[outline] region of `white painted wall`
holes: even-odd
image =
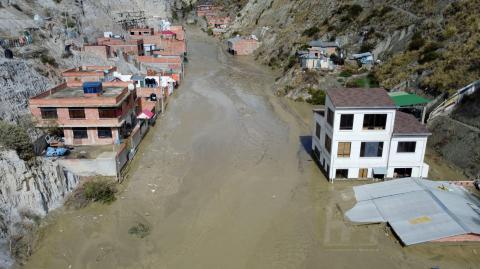
[[[316,137],[315,128],[314,124],[312,137],[312,151],[316,146],[320,152],[319,162],[323,166],[325,158],[325,164],[324,169],[327,170],[327,165],[331,166],[327,177],[332,180],[335,177],[336,169],[349,169],[348,178],[358,178],[360,168],[368,168],[368,177],[373,177],[373,168],[383,167],[387,167],[387,177],[393,177],[393,172],[395,168],[412,168],[412,176],[417,177],[426,177],[428,174],[428,165],[423,163],[427,140],[427,136],[393,136],[394,124],[396,109],[335,109],[327,95],[325,107],[325,117],[320,116],[318,113],[314,113],[314,123],[319,123],[321,127],[321,132],[320,139]],[[365,114],[387,114],[386,126],[385,130],[363,130],[363,119]],[[361,142],[383,142],[383,152],[381,157],[360,157]],[[416,151],[413,153],[397,153],[397,146],[399,141],[416,141]],[[353,130],[340,130],[340,119],[342,114],[354,114]],[[351,142],[351,148],[350,157],[337,157],[338,145],[339,142]],[[328,134],[332,139],[332,149],[330,155],[326,150],[324,146],[325,134]],[[333,127],[328,124],[326,120],[328,112],[329,107],[334,113]]]

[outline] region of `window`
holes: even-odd
[[[99,127],[98,126],[97,131],[98,138],[112,138],[112,129],[108,127]]]
[[[359,174],[358,178],[367,178],[368,176],[368,168],[360,168],[359,170]]]
[[[362,142],[361,145],[360,153],[360,157],[382,157],[383,151],[383,142]]]
[[[325,148],[329,154],[330,152],[331,154],[331,147],[332,143],[331,138],[327,135],[325,135],[325,139],[324,144]]]
[[[73,138],[76,139],[84,139],[88,138],[88,135],[87,128],[72,128],[73,134]]]
[[[319,158],[320,160],[320,152],[316,146],[314,146],[314,153],[318,160]]]
[[[85,109],[83,108],[69,108],[69,113],[70,119],[85,119]]]
[[[342,114],[340,120],[340,130],[351,130],[353,129],[353,125],[354,115],[352,114]]]
[[[58,117],[57,113],[57,109],[55,108],[40,108],[41,114],[42,119],[57,119]]]
[[[327,114],[327,121],[330,126],[333,126],[334,115],[333,111],[329,108],[328,107]]]
[[[348,169],[336,169],[335,178],[348,178]]]
[[[411,177],[412,172],[412,168],[395,168],[394,171],[394,178],[400,178],[407,177]]]
[[[386,127],[386,123],[387,115],[385,114],[366,114],[364,115],[363,128],[365,130],[384,130]]]
[[[320,139],[321,127],[318,123],[316,123],[315,134],[316,132],[316,136],[319,140]]]
[[[350,157],[351,147],[351,142],[339,142],[338,144],[337,157]]]
[[[117,114],[118,115],[121,113],[115,108],[99,108],[98,110],[99,114],[99,118],[117,118]]]
[[[416,142],[398,142],[397,151],[397,153],[411,153],[415,152],[416,148]]]

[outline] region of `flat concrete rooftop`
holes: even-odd
[[[43,98],[47,99],[51,99],[72,98],[80,98],[85,96],[84,94],[83,87],[70,87],[68,86],[64,88],[57,91],[52,94],[48,95]],[[122,93],[125,88],[119,87],[103,87],[103,93],[97,97],[95,98],[114,98],[118,96]]]

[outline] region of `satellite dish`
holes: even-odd
[[[128,89],[130,90],[134,90],[135,88],[134,84],[133,83],[129,83],[131,84],[128,84]]]

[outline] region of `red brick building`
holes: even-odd
[[[199,3],[197,5],[197,16],[199,17],[203,17],[209,15],[214,15],[218,12],[222,10],[222,7],[214,4],[215,3],[211,0],[202,0],[204,1],[199,1]]]
[[[83,66],[74,68],[63,71],[62,75],[67,83],[84,82],[103,81],[113,77],[113,72],[117,71],[117,68],[113,66]]]
[[[154,30],[153,28],[149,28],[145,27],[146,28],[133,28],[129,29],[129,35],[132,37],[137,37],[141,38],[144,36],[150,36],[154,35]]]
[[[46,128],[54,126],[61,128],[64,133],[65,143],[68,145],[99,145],[112,144],[126,137],[136,122],[136,114],[137,98],[135,89],[129,91],[128,86],[130,83],[121,82],[99,83],[89,83],[84,84],[80,83],[64,83],[34,97],[29,100],[29,107],[32,114],[36,121],[37,128]]]
[[[184,26],[178,25],[174,25],[176,26],[170,26],[170,31],[175,32],[176,36],[176,39],[181,41],[184,40],[185,40],[185,31],[183,27]]]
[[[103,45],[109,47],[112,56],[116,58],[118,51],[123,52],[127,54],[130,54],[138,56],[144,56],[144,43],[143,39],[135,39],[127,40],[119,38],[111,38],[101,37],[97,39],[97,45]]]
[[[206,16],[208,27],[211,28],[223,29],[227,28],[227,27],[231,20],[229,16],[210,15],[208,15]]]
[[[231,54],[236,55],[249,55],[253,53],[260,45],[260,43],[256,40],[252,38],[246,38],[238,37],[237,35],[237,37],[229,39],[227,42],[228,50]]]
[[[84,52],[89,54],[94,55],[101,58],[107,60],[105,59],[111,58],[111,54],[110,47],[105,45],[98,45],[92,44],[94,45],[84,45],[83,50]]]
[[[178,75],[175,79],[179,83],[183,77],[184,69],[183,61],[182,57],[178,56],[163,56],[159,57],[149,56],[139,56],[137,60],[142,65],[143,69],[149,69],[153,68],[161,74],[176,74]]]
[[[149,55],[154,54],[154,51],[162,51],[161,55],[175,55],[182,56],[186,54],[187,50],[186,48],[185,33],[182,26],[171,26],[171,30],[168,30],[156,32],[152,35],[130,35],[131,38],[136,39],[142,39],[144,46],[144,55]]]

